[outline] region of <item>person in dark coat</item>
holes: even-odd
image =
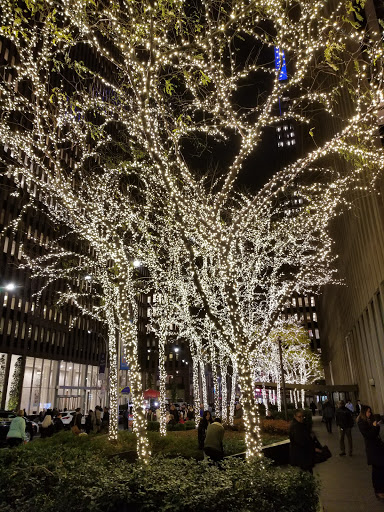
[[[332,423],[335,413],[334,407],[332,405],[329,401],[326,401],[323,405],[323,407],[322,412],[324,421],[326,425],[327,431],[332,434]]]
[[[374,419],[370,406],[362,405],[360,414],[357,421],[358,427],[364,438],[368,465],[372,465],[372,481],[375,493],[378,498],[384,500],[384,444],[380,437],[380,421]]]
[[[178,423],[179,421],[179,414],[174,404],[172,404],[170,408],[169,412],[173,417],[175,423]]]
[[[199,423],[198,432],[198,437],[199,449],[203,450],[204,448],[204,444],[208,425],[212,423],[212,419],[211,414],[208,410],[203,412],[203,416],[200,421]]]
[[[352,412],[346,407],[344,401],[340,401],[338,409],[336,411],[336,423],[339,428],[340,444],[340,456],[346,456],[345,447],[345,437],[347,438],[348,444],[349,455],[351,456],[353,451],[352,436],[351,430],[354,425],[354,421]]]
[[[54,419],[54,432],[57,433],[65,429],[65,427],[62,420],[62,413],[60,412],[59,411]]]
[[[104,407],[103,417],[102,418],[101,431],[105,433],[107,433],[109,429],[110,416],[109,411],[107,407]]]
[[[312,415],[315,416],[316,412],[316,405],[313,400],[310,404],[311,412],[312,410]]]
[[[303,410],[296,410],[292,422],[291,422],[289,435],[290,439],[290,464],[298,467],[306,471],[312,472],[315,461],[315,444],[314,439],[311,435],[310,430],[304,420],[304,414]]]
[[[82,428],[82,418],[83,416],[80,408],[76,408],[76,409],[73,421],[73,425],[76,426],[80,431]]]

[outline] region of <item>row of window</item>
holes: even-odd
[[[296,300],[296,297],[292,297],[291,301],[291,305],[295,308],[298,304],[298,307],[303,307],[303,302],[306,307],[312,306],[310,307],[314,307],[316,306],[315,301],[315,299],[312,295],[310,298],[306,296],[304,297],[304,301],[302,297],[298,297]]]
[[[310,322],[310,321],[317,322],[318,320],[316,311],[312,313],[308,312],[306,314],[302,313],[299,316],[298,312],[293,314],[287,313],[287,319],[289,319],[293,318],[298,321],[303,322],[305,321]]]

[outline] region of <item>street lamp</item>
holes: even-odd
[[[16,284],[11,282],[11,283],[6,284],[4,288],[5,290],[10,291],[14,291],[16,288]]]

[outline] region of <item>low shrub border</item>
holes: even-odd
[[[45,509],[63,512],[68,510],[102,512],[147,512],[168,510],[190,512],[197,510],[211,512],[227,511],[288,512],[316,512],[318,504],[318,485],[312,475],[293,468],[281,469],[271,467],[267,460],[248,462],[233,458],[226,460],[221,469],[204,461],[188,460],[177,457],[170,459],[156,457],[147,465],[138,462],[133,464],[126,461],[84,452],[80,442],[78,447],[48,445],[40,451],[22,449],[4,450],[0,455],[0,507],[3,512],[18,510],[37,512]]]

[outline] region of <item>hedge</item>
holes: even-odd
[[[133,464],[115,457],[108,457],[84,451],[80,441],[78,446],[49,444],[33,450],[22,447],[3,451],[0,455],[0,509],[4,512],[10,512],[15,510],[68,512],[68,510],[102,512],[150,512],[154,511],[213,512],[231,511],[242,512],[316,512],[318,504],[318,484],[312,475],[293,468],[281,469],[272,467],[266,459],[248,462],[235,458],[227,459],[220,468],[205,461],[188,460],[177,457],[170,459],[159,457],[153,458],[148,465],[137,462]]]

